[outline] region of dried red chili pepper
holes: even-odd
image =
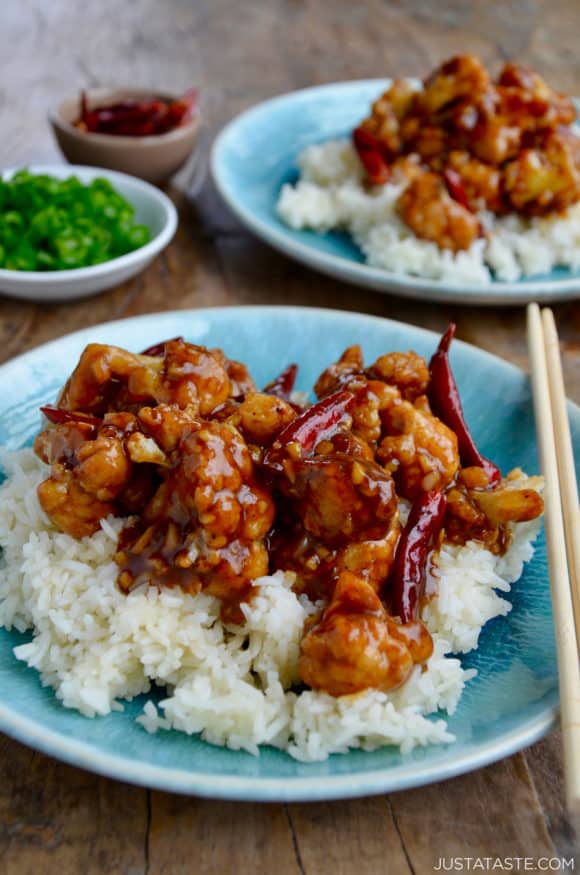
[[[81,94],[80,102],[81,106],[81,113],[80,120],[87,131],[94,131],[97,127],[97,121],[96,114],[88,109],[88,100],[86,92],[83,90]]]
[[[444,181],[445,181],[448,192],[451,197],[465,208],[471,212],[471,209],[461,177],[456,171],[450,168],[446,168],[443,172]]]
[[[379,140],[360,126],[353,131],[353,144],[362,163],[369,179],[373,184],[382,185],[386,183],[390,177],[390,168],[385,158],[382,153],[382,148]]]
[[[318,402],[309,408],[286,426],[280,433],[272,445],[266,452],[264,456],[263,464],[275,471],[282,471],[283,452],[289,444],[297,444],[303,456],[308,455],[314,448],[317,443],[330,437],[335,431],[337,426],[345,420],[347,409],[355,397],[348,391],[338,391]]]
[[[79,422],[88,424],[98,429],[103,423],[102,419],[85,414],[80,413],[73,411],[64,410],[53,405],[40,406],[40,410],[49,421],[54,424],[59,424],[71,422]]]
[[[126,100],[89,110],[86,92],[82,91],[80,99],[80,117],[77,124],[92,133],[100,133],[129,136],[144,136],[165,133],[181,125],[192,116],[197,100],[197,89],[190,89],[178,99],[169,102],[156,97],[140,101]]]
[[[281,399],[290,403],[291,398],[291,394],[295,384],[298,368],[298,364],[291,364],[286,368],[272,381],[264,387],[263,392]]]
[[[431,491],[420,495],[415,502],[397,546],[394,563],[389,580],[392,601],[391,606],[393,614],[401,619],[405,624],[419,618],[421,599],[424,591],[428,553],[434,546],[442,528],[447,502],[444,493]]]
[[[166,115],[159,125],[158,134],[177,127],[191,116],[197,103],[198,95],[197,89],[191,88],[180,97],[169,104]]]
[[[495,464],[483,456],[477,448],[466,423],[459,394],[449,361],[449,348],[457,326],[452,322],[442,338],[436,351],[432,357],[429,365],[430,379],[428,393],[429,402],[433,411],[457,436],[460,456],[463,466],[477,466],[483,468],[491,484],[501,480],[501,471]]]
[[[178,336],[158,343],[151,346],[144,350],[139,354],[154,357],[162,357],[165,353],[165,348],[168,343],[174,342],[178,342],[183,341],[183,336]]]

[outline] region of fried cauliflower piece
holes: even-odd
[[[501,173],[498,168],[473,157],[466,151],[453,150],[449,153],[447,167],[458,174],[465,197],[471,210],[476,211],[485,209],[498,213],[502,208]]]
[[[416,96],[416,89],[405,79],[396,79],[389,88],[373,103],[371,115],[361,123],[360,129],[369,135],[380,144],[382,154],[393,159],[397,156],[401,149],[402,143],[400,129],[401,122],[412,106]]]
[[[314,391],[317,398],[321,399],[344,387],[352,381],[352,377],[363,373],[364,363],[361,347],[357,344],[347,347],[338,360],[327,367],[318,378],[314,386]]]
[[[390,474],[375,463],[362,458],[338,455],[321,455],[294,461],[288,469],[288,479],[279,486],[292,501],[292,506],[305,531],[329,546],[340,546],[349,541],[380,538],[384,535],[397,511],[397,504],[394,484]]]
[[[397,352],[388,353],[379,357],[367,372],[370,377],[384,382],[397,388],[405,400],[413,401],[426,393],[430,377],[427,363],[424,358],[413,352],[413,350],[405,353]]]
[[[285,426],[297,417],[297,413],[289,403],[275,396],[260,392],[252,392],[247,394],[234,415],[230,420],[236,425],[247,440],[260,446],[265,446],[271,444]]]
[[[507,165],[504,171],[504,188],[507,199],[512,208],[528,216],[538,216],[557,210],[562,210],[576,202],[580,196],[580,171],[578,161],[578,142],[575,136],[565,131],[554,131],[549,133],[539,147],[522,150],[518,157]]]
[[[496,167],[517,154],[521,146],[522,129],[503,113],[501,99],[496,86],[490,86],[486,91],[471,94],[447,110],[446,124],[448,132],[447,148],[451,150],[468,151],[474,158]]]
[[[270,493],[257,482],[249,450],[241,434],[229,423],[203,422],[185,429],[179,442],[177,463],[166,475],[136,524],[128,526],[121,534],[116,560],[120,568],[119,585],[127,592],[144,582],[159,585],[177,585],[192,593],[202,589],[229,602],[244,596],[252,580],[268,572],[268,555],[264,539],[274,520],[274,506]]]
[[[503,114],[509,118],[511,123],[523,130],[538,130],[571,124],[576,120],[577,114],[572,100],[550,88],[541,76],[527,68],[508,62],[499,74],[497,90],[501,100]]]
[[[49,518],[60,531],[79,539],[93,534],[99,529],[100,521],[114,512],[115,508],[112,502],[98,499],[92,494],[86,491],[74,476],[73,472],[61,465],[53,466],[52,475],[40,484],[37,491],[39,503]]]
[[[429,164],[433,163],[434,159],[443,158],[447,150],[448,132],[442,125],[433,120],[427,119],[421,116],[411,115],[402,121],[400,127],[400,135],[405,151],[418,154],[423,161]]]
[[[454,101],[487,90],[491,84],[489,75],[481,61],[473,55],[466,54],[453,57],[438,68],[425,80],[424,89],[420,97],[420,107],[425,114],[433,114]]]
[[[71,421],[47,428],[37,436],[34,447],[36,454],[51,466],[51,474],[38,488],[39,501],[46,514],[61,531],[78,538],[92,534],[98,530],[101,519],[116,511],[118,501],[130,485],[133,477],[134,467],[125,445],[125,436],[114,423],[105,422],[99,429],[86,423]]]
[[[425,662],[432,653],[432,639],[422,623],[401,624],[387,614],[377,594],[364,580],[349,572],[343,572],[339,577],[332,599],[322,615],[310,626],[302,640],[299,673],[302,681],[314,689],[322,690],[334,696],[354,694],[370,688],[386,691],[399,687],[407,680],[415,664]]]
[[[440,176],[431,172],[424,172],[411,182],[399,197],[397,205],[398,211],[403,220],[419,238],[434,241],[440,248],[449,249],[455,252],[467,249],[481,234],[480,223],[476,216],[450,196]]]
[[[495,487],[491,488],[488,480],[481,468],[467,467],[460,471],[455,485],[449,490],[445,522],[446,538],[453,543],[464,543],[470,540],[483,541],[488,550],[502,554],[509,546],[511,536],[509,524],[528,521],[536,518],[542,514],[544,505],[541,494],[542,480],[537,477],[526,477],[519,469],[515,469]]]
[[[140,428],[145,434],[152,438],[160,449],[167,454],[171,454],[176,450],[185,431],[189,428],[196,428],[198,421],[196,407],[187,407],[183,409],[175,404],[161,404],[155,407],[146,406],[141,407],[137,415]]]
[[[341,429],[331,437],[324,437],[317,446],[314,454],[303,459],[289,457],[276,483],[277,490],[287,499],[282,516],[269,540],[272,568],[291,570],[297,574],[297,591],[307,591],[312,598],[327,598],[332,592],[338,575],[344,570],[354,571],[377,590],[383,585],[391,569],[400,532],[399,514],[394,484],[390,474],[375,463],[372,448],[348,429]]]
[[[422,492],[445,489],[454,479],[460,464],[456,434],[426,409],[425,399],[419,398],[414,406],[405,400],[389,408],[383,415],[384,436],[377,450],[377,458],[384,463],[394,476],[398,493],[409,500],[413,500]]]
[[[165,343],[163,356],[138,355],[117,347],[90,343],[85,349],[59,400],[58,406],[63,409],[101,414],[117,407],[126,408],[133,405],[174,404],[182,408],[193,406],[203,417],[225,401],[231,394],[232,385],[225,366],[214,354],[205,348],[176,339]]]

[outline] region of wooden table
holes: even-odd
[[[3,72],[0,97],[1,165],[57,159],[45,120],[46,109],[62,96],[83,85],[118,83],[181,89],[193,83],[201,85],[207,140],[234,114],[268,96],[320,82],[396,74],[423,75],[440,59],[461,50],[474,52],[495,65],[509,57],[535,66],[556,86],[580,94],[580,4],[575,0],[514,0],[496,4],[483,0],[406,0],[322,3],[318,0],[250,0],[237,4],[222,0],[141,0],[79,4],[71,0],[4,0],[0,13]],[[562,758],[558,731],[528,750],[482,770],[441,784],[387,796],[327,804],[261,805],[195,800],[131,787],[62,765],[5,737],[0,738],[0,871],[12,875],[31,873],[206,873],[334,875],[430,872],[441,857],[574,857],[578,839],[562,808]],[[0,299],[0,360],[4,360],[64,333],[111,319],[162,310],[237,304],[300,304],[336,307],[386,316],[441,331],[451,317],[458,322],[460,337],[526,367],[524,310],[440,306],[388,297],[341,284],[297,266],[247,234],[222,205],[207,181],[190,204],[176,193],[182,222],[175,240],[145,274],[96,298],[67,305],[37,305]],[[580,305],[571,303],[555,307],[562,340],[566,380],[570,396],[580,402]]]

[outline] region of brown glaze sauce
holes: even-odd
[[[449,499],[444,539],[457,544],[476,537],[497,553],[509,547],[509,520],[531,518],[541,512],[541,498],[506,481],[499,490],[489,490],[478,469],[460,469],[453,450],[447,461],[448,431],[431,413],[424,395],[428,373],[426,362],[414,353],[389,353],[365,370],[360,347],[352,347],[316,381],[321,406],[303,412],[286,401],[258,392],[245,366],[213,351],[177,339],[159,345],[157,355],[135,355],[119,348],[89,345],[58,401],[64,416],[37,436],[35,452],[54,468],[39,490],[41,505],[61,530],[80,538],[98,530],[101,519],[109,513],[131,517],[120,533],[116,557],[119,587],[126,594],[141,586],[178,588],[192,594],[203,591],[220,599],[222,621],[237,625],[244,620],[242,608],[254,595],[253,580],[280,570],[295,573],[294,591],[322,604],[321,612],[306,624],[302,643],[301,680],[336,695],[372,687],[388,690],[404,682],[415,664],[425,663],[432,651],[432,640],[421,620],[404,623],[389,613],[389,578],[400,534],[397,488],[405,483],[408,490],[428,478],[430,463]],[[334,420],[326,415],[337,387],[347,386],[353,405]],[[424,602],[433,598],[437,590],[437,550],[428,555]],[[296,436],[310,433],[319,438],[302,446]],[[80,420],[86,415],[103,417],[101,424]],[[278,466],[267,465],[275,446]],[[284,444],[283,433],[295,435]]]

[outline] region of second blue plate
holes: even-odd
[[[380,291],[408,297],[465,304],[502,305],[523,304],[533,300],[551,301],[575,298],[580,294],[580,273],[564,268],[556,268],[548,275],[512,282],[495,281],[486,285],[462,282],[457,284],[394,273],[367,265],[361,252],[347,234],[332,232],[324,234],[306,230],[294,230],[285,225],[277,215],[275,209],[282,184],[298,179],[297,156],[306,146],[332,139],[349,137],[352,130],[366,115],[372,102],[387,88],[390,80],[365,80],[326,85],[294,92],[267,101],[245,112],[229,123],[216,140],[212,153],[211,164],[214,180],[223,198],[242,223],[270,245],[296,260],[339,279]]]

